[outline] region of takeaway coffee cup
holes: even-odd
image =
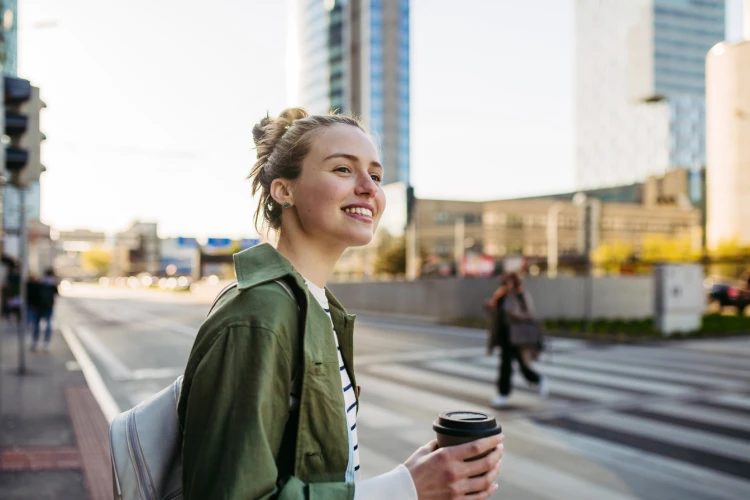
[[[438,447],[444,447],[455,446],[479,439],[499,434],[502,432],[502,428],[496,421],[495,417],[491,415],[483,413],[466,411],[453,411],[439,414],[439,418],[433,423],[433,429],[437,435]],[[470,459],[467,461],[477,460],[489,454],[493,450],[490,450],[481,455]]]

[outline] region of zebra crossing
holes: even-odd
[[[357,367],[358,383],[363,387],[359,421],[364,477],[385,472],[407,458],[415,449],[435,437],[430,425],[440,412],[454,410],[474,410],[494,413],[503,426],[506,440],[503,470],[496,498],[511,499],[739,499],[750,498],[750,359],[675,347],[617,346],[590,348],[582,344],[568,344],[543,357],[536,367],[550,379],[550,398],[542,400],[516,374],[510,409],[496,410],[488,406],[494,393],[498,367],[497,356],[486,356],[481,347],[394,353],[389,361],[388,355],[363,356]]]
[[[517,376],[509,408],[497,411],[488,406],[495,393],[498,356],[485,356],[484,332],[447,326],[376,319],[357,323],[355,369],[362,396],[358,421],[363,478],[378,475],[403,462],[420,446],[435,438],[431,426],[441,411],[474,410],[494,413],[503,427],[506,438],[500,489],[494,498],[533,500],[589,499],[602,500],[636,499],[729,500],[750,498],[750,340],[675,343],[657,347],[633,345],[594,347],[580,340],[552,338],[549,349],[536,366],[549,377],[551,396],[543,400]],[[78,308],[61,301],[57,320],[74,325],[83,345],[89,350],[116,402],[125,409],[169,384],[183,368],[196,329],[205,312],[193,306],[150,305],[141,312],[138,302],[107,301],[85,303]]]

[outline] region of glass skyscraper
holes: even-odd
[[[3,67],[3,73],[7,76],[17,76],[17,41],[18,37],[17,24],[17,0],[0,0],[0,38],[0,63]]]
[[[725,37],[725,0],[576,0],[576,44],[576,156],[577,182],[581,189],[643,181],[648,174],[659,174],[671,168],[686,167],[697,173],[705,166],[705,59],[708,51]]]
[[[407,187],[410,183],[410,161],[409,0],[293,0],[293,20],[291,28],[296,40],[296,58],[298,71],[296,75],[296,104],[308,108],[312,113],[350,112],[360,116],[378,143],[386,170],[384,183],[403,182]]]
[[[708,51],[725,38],[725,0],[655,0],[654,11],[654,96],[663,96],[668,100],[670,115],[670,165],[699,169],[705,165],[705,62]]]

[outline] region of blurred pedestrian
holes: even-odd
[[[507,276],[504,274],[499,277],[499,285],[491,297],[485,304],[485,308],[490,318],[490,324],[488,332],[488,337],[487,354],[492,355],[496,348],[501,348],[503,344],[502,339],[508,335],[508,325],[504,307],[505,297],[508,291]]]
[[[33,279],[29,281],[27,288],[28,320],[32,329],[32,335],[31,350],[36,351],[38,347],[40,332],[40,324],[42,320],[45,322],[44,345],[44,350],[49,351],[52,334],[52,320],[55,298],[58,294],[58,282],[56,277],[52,268],[48,268],[40,280]]]
[[[260,194],[256,222],[279,232],[277,248],[263,244],[234,255],[239,287],[224,294],[200,329],[188,361],[177,411],[182,429],[183,499],[258,499],[263,498],[353,500],[384,499],[488,498],[494,491],[502,452],[501,437],[490,438],[460,446],[438,449],[435,439],[419,449],[404,463],[388,473],[360,482],[357,416],[359,393],[353,368],[353,316],[349,316],[325,285],[346,248],[369,244],[385,207],[385,195],[380,185],[383,174],[376,147],[357,120],[342,115],[310,116],[302,108],[285,109],[278,118],[265,117],[253,130],[258,160],[252,170],[253,194]],[[490,453],[486,459],[469,462],[463,461],[485,451]]]
[[[537,391],[543,397],[548,396],[548,386],[546,378],[535,371],[530,365],[532,360],[541,348],[542,336],[541,327],[537,321],[533,301],[529,292],[524,289],[523,280],[515,273],[510,273],[507,277],[507,288],[503,296],[503,307],[508,328],[504,330],[500,339],[501,347],[501,357],[499,371],[498,394],[491,403],[494,408],[503,408],[509,405],[509,397],[512,391],[512,364],[516,360],[524,377]]]

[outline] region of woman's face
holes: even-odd
[[[301,175],[292,182],[294,201],[302,230],[310,237],[321,240],[325,243],[345,247],[366,245],[371,241],[386,205],[385,195],[380,185],[384,173],[375,146],[368,136],[356,127],[344,124],[337,124],[324,129],[314,140],[310,151],[303,161]]]

